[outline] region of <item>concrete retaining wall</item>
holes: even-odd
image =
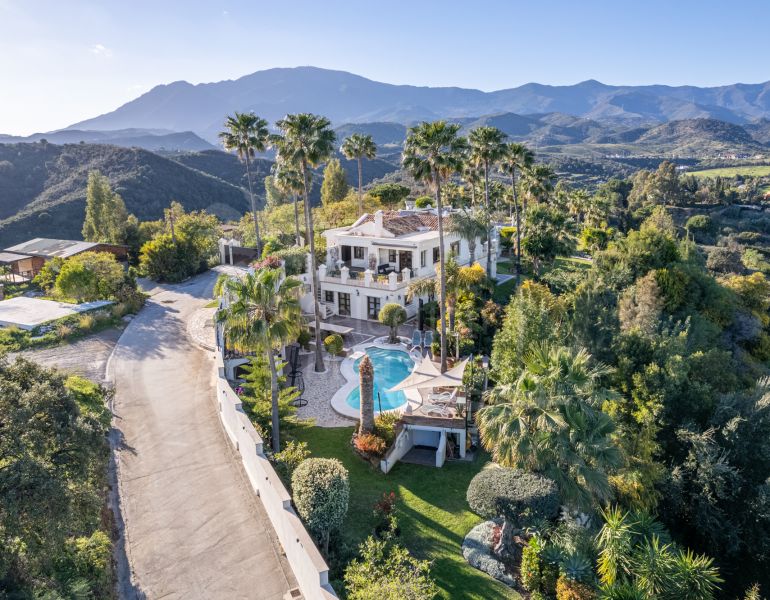
[[[285,553],[303,596],[307,600],[328,600],[337,597],[328,580],[328,567],[291,505],[291,497],[263,452],[263,442],[244,412],[240,401],[226,379],[222,354],[219,349],[216,353],[217,383],[217,393],[220,419],[228,436],[240,455],[252,487],[260,498]]]

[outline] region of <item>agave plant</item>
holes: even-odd
[[[622,583],[602,588],[599,595],[599,600],[647,600],[648,596],[637,586],[631,583]]]
[[[559,565],[561,573],[569,580],[581,582],[590,582],[593,576],[593,571],[591,561],[583,554],[576,552],[571,552],[562,557]]]

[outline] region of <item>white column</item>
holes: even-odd
[[[402,271],[402,278],[403,282],[409,282],[411,278],[411,270],[407,267],[405,267]]]
[[[364,272],[364,285],[367,287],[371,287],[373,277],[373,273],[370,269],[366,269]]]
[[[394,270],[388,274],[388,278],[389,288],[390,290],[394,290],[397,288],[398,282],[397,278],[397,274]]]
[[[349,276],[349,268],[346,266],[342,266],[340,270],[340,275],[341,283],[347,283]]]
[[[318,272],[319,280],[323,280],[326,278],[327,272],[327,267],[325,264],[321,264],[318,268]]]

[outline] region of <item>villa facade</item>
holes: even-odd
[[[410,283],[418,279],[435,277],[439,261],[438,215],[434,209],[420,210],[380,211],[360,217],[353,225],[323,231],[327,247],[325,263],[318,266],[319,288],[317,292],[324,316],[336,315],[365,320],[376,320],[380,309],[387,303],[398,303],[405,307],[409,317],[416,316],[420,301],[428,298],[409,298],[407,292]],[[445,252],[447,257],[452,254],[460,265],[472,264],[470,243],[449,229],[453,214],[448,211],[443,216]],[[488,245],[477,238],[473,260],[486,268]],[[303,300],[303,312],[312,313],[312,294],[307,294]],[[302,278],[308,286],[308,291],[312,290],[312,278],[307,274]],[[496,264],[493,256],[493,278]],[[492,252],[496,245],[493,239]]]

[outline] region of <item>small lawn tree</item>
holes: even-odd
[[[471,509],[482,517],[489,518],[504,518],[503,530],[499,542],[495,548],[496,553],[502,555],[509,551],[514,528],[524,528],[541,520],[555,518],[558,513],[560,502],[557,486],[553,481],[545,477],[513,468],[490,468],[480,472],[472,479],[467,492],[467,499]]]
[[[340,527],[348,511],[349,495],[348,472],[339,460],[323,458],[308,458],[300,463],[292,475],[292,489],[297,510],[306,525],[323,546],[325,554],[328,554],[329,541],[331,533]]]
[[[347,591],[347,597],[351,600],[431,600],[438,594],[438,589],[430,574],[430,562],[416,559],[404,548],[398,545],[376,540],[370,536],[361,546],[361,558],[353,561],[345,571],[345,580]]]
[[[359,365],[360,399],[360,419],[359,434],[372,433],[374,429],[374,415],[373,392],[374,369],[371,360],[367,354],[362,359]]]
[[[389,343],[394,344],[398,343],[398,327],[407,321],[407,311],[399,304],[395,303],[386,303],[379,312],[378,318],[381,323],[390,327]]]

